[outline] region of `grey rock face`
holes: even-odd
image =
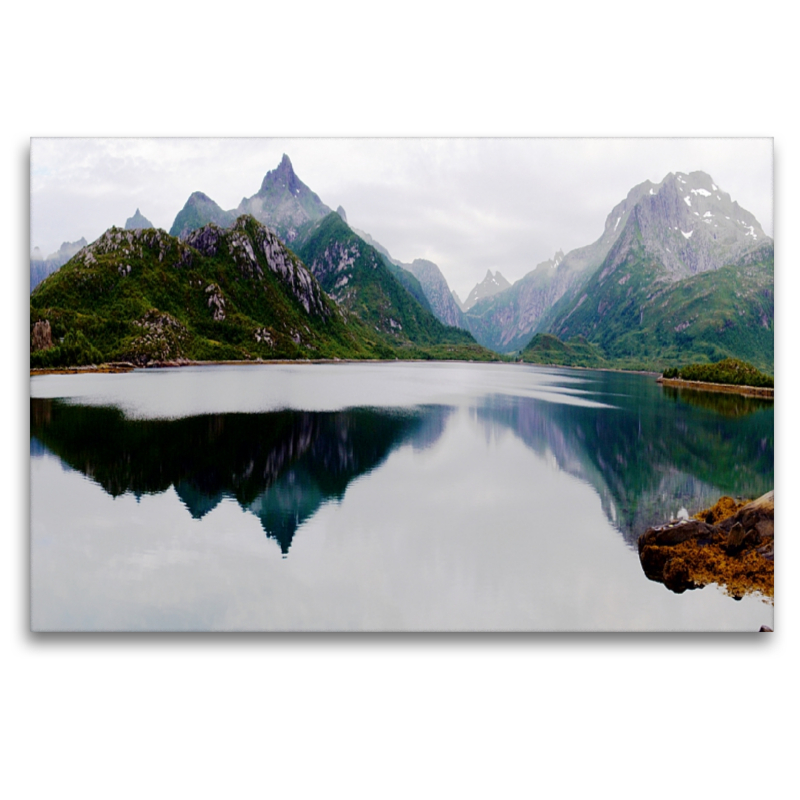
[[[455,301],[446,280],[437,265],[432,262],[421,259],[415,259],[411,265],[404,265],[419,281],[434,314],[440,321],[447,325],[466,329],[466,325],[461,308]]]
[[[302,263],[290,253],[274,233],[261,224],[257,225],[254,233],[248,230],[248,218],[242,215],[227,231],[212,223],[189,234],[185,240],[185,244],[208,256],[214,256],[221,250],[231,256],[245,278],[263,278],[264,274],[259,257],[263,257],[269,270],[278,276],[307,312],[321,316],[325,319],[329,318],[330,312],[324,301],[322,289]]]
[[[658,186],[651,186],[635,207],[635,217],[641,232],[647,254],[662,263],[671,280],[677,280],[720,267],[737,260],[769,239],[754,216],[742,208],[717,186],[709,175],[700,171],[687,174],[670,172]]]

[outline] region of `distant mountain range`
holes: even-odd
[[[497,271],[488,270],[485,279],[473,288],[463,305],[434,262],[419,259],[408,265],[396,259],[366,232],[351,228],[341,205],[334,213],[295,173],[290,159],[285,153],[278,167],[266,174],[257,193],[226,211],[201,191],[194,192],[176,217],[169,234],[177,240],[167,248],[179,252],[178,241],[196,249],[207,238],[224,238],[223,229],[264,238],[243,220],[253,218],[305,267],[340,311],[358,318],[377,338],[378,348],[453,347],[482,345],[488,349],[535,362],[659,369],[667,365],[735,356],[771,372],[774,359],[774,245],[753,216],[737,204],[704,172],[670,173],[658,184],[647,181],[635,187],[608,215],[602,235],[595,242],[565,254],[559,251],[512,285]],[[139,233],[153,228],[138,208],[125,227]],[[62,245],[64,263],[87,242]],[[42,272],[44,262],[31,260],[31,287]],[[215,231],[197,238],[199,229]]]
[[[30,292],[49,275],[55,272],[72,258],[78,252],[88,244],[84,237],[75,242],[64,242],[56,252],[44,257],[38,247],[34,248],[30,260]]]

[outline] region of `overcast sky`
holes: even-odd
[[[561,248],[564,252],[591,243],[601,235],[607,214],[635,185],[648,179],[659,183],[668,172],[704,170],[743,207],[754,214],[770,237],[773,233],[772,139],[764,138],[708,139],[162,139],[33,139],[31,147],[31,246],[52,254],[64,241],[93,240],[112,225],[122,226],[137,208],[158,227],[168,230],[192,191],[203,191],[226,210],[258,191],[264,173],[276,167],[284,152],[290,156],[297,174],[332,210],[342,204],[351,225],[367,232],[404,263],[422,257],[437,263],[450,284],[463,299],[489,269],[498,270],[513,283]]]

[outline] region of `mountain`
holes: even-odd
[[[238,215],[249,214],[276,233],[281,240],[296,252],[301,252],[314,224],[331,214],[331,210],[296,174],[289,157],[285,153],[277,168],[266,173],[258,193],[249,198],[243,198],[236,211],[224,211],[207,196],[199,192],[194,193],[176,219],[170,231],[171,235],[185,238],[191,231],[211,222],[227,228]],[[445,325],[466,328],[458,309],[443,292],[442,286],[447,284],[439,269],[430,262],[423,262],[417,267],[399,262],[365,231],[350,229],[381,254],[387,269],[415,300],[427,311],[432,313]],[[348,216],[340,204],[335,212],[346,226]]]
[[[559,250],[553,258],[540,264],[506,291],[490,299],[484,299],[475,304],[466,318],[468,328],[480,343],[499,352],[514,352],[524,347],[535,331],[548,331],[543,321],[556,303],[578,285],[600,265],[622,232],[625,223],[636,204],[655,185],[647,181],[630,190],[626,198],[616,205],[607,217],[602,235],[592,244],[575,249],[565,255]]]
[[[743,359],[770,373],[774,363],[774,244],[751,214],[742,208],[705,173],[670,173],[659,185],[641,184],[638,200],[618,225],[620,232],[601,264],[574,283],[541,319],[537,329],[563,339],[580,336],[601,347],[607,357],[621,366],[659,368],[692,360],[718,360],[729,356]]]
[[[178,214],[169,232],[172,237],[186,238],[191,232],[211,223],[224,228],[229,227],[237,218],[234,212],[224,210],[204,193],[197,191],[191,195],[182,209]]]
[[[519,350],[530,339],[531,333],[540,319],[576,280],[584,266],[584,260],[574,259],[558,270],[565,258],[563,252],[559,251],[554,258],[541,263],[525,277],[506,289],[479,300],[471,307],[465,317],[467,327],[479,342],[499,352],[513,352]]]
[[[772,242],[752,214],[743,209],[705,173],[670,173],[658,184],[646,181],[634,187],[607,217],[602,236],[591,244],[543,262],[509,289],[478,301],[464,316],[469,329],[480,343],[499,352],[517,352],[525,348],[535,332],[553,334],[564,344],[578,336],[599,347],[612,366],[659,368],[697,356],[703,359],[730,356],[742,358],[770,371],[773,358],[774,257],[771,253]],[[535,348],[542,355],[542,341]]]
[[[331,213],[331,209],[323,203],[317,195],[296,176],[290,158],[284,154],[278,167],[266,174],[258,192],[250,198],[243,198],[236,211],[236,215],[249,214],[272,230],[287,244],[293,243],[304,226],[321,219]]]
[[[462,312],[465,311],[464,304],[455,290],[451,290],[451,295],[453,299],[457,306]]]
[[[434,314],[443,324],[466,329],[463,312],[460,307],[455,301],[444,276],[437,265],[432,262],[422,259],[416,259],[409,265],[404,265],[418,280]]]
[[[125,230],[132,230],[150,228],[156,227],[147,218],[143,216],[138,207],[135,213],[132,217],[127,219],[125,225]]]
[[[212,223],[190,233],[182,240],[155,229],[124,230],[113,227],[36,288],[30,298],[31,367],[124,361],[140,365],[163,362],[295,358],[492,358],[492,354],[477,345],[468,333],[444,326],[405,290],[387,269],[380,254],[357,237],[334,212],[324,219],[307,243],[314,267],[335,299],[331,299],[314,275],[270,230],[250,216],[242,216],[227,230]]]
[[[467,329],[459,301],[454,300],[446,280],[437,265],[424,259],[417,259],[411,264],[403,263],[391,256],[387,249],[366,232],[352,228],[362,239],[383,255],[389,269],[423,306],[429,310],[445,325]]]
[[[31,354],[31,366],[104,361],[128,361],[137,364],[160,361],[338,357],[374,357],[387,351],[384,345],[376,349],[376,337],[337,307],[301,262],[266,228],[251,217],[243,216],[227,231],[211,223],[181,240],[155,229],[134,230],[110,229],[39,286],[31,296],[31,326],[48,323],[57,346]]]
[[[319,281],[323,288],[340,306],[357,315],[368,326],[394,345],[405,348],[415,345],[439,345],[465,347],[471,350],[465,357],[486,357],[485,351],[477,346],[469,333],[442,324],[429,309],[415,299],[393,273],[386,258],[348,226],[338,214],[332,212],[309,229],[297,253]]]
[[[88,244],[84,237],[75,242],[63,242],[58,251],[43,258],[38,247],[34,248],[30,261],[30,291],[33,292],[34,288],[48,276],[56,271],[65,264],[78,252]]]
[[[472,289],[462,307],[464,311],[468,311],[480,300],[492,296],[512,286],[500,273],[498,269],[494,274],[488,269],[485,278]]]

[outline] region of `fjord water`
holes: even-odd
[[[736,601],[714,586],[677,595],[643,576],[635,541],[647,526],[707,506],[723,494],[755,497],[773,488],[773,404],[740,396],[661,389],[652,376],[501,364],[364,363],[221,366],[31,378],[31,610],[33,630],[532,631],[754,631],[772,622],[773,606],[756,595]]]

